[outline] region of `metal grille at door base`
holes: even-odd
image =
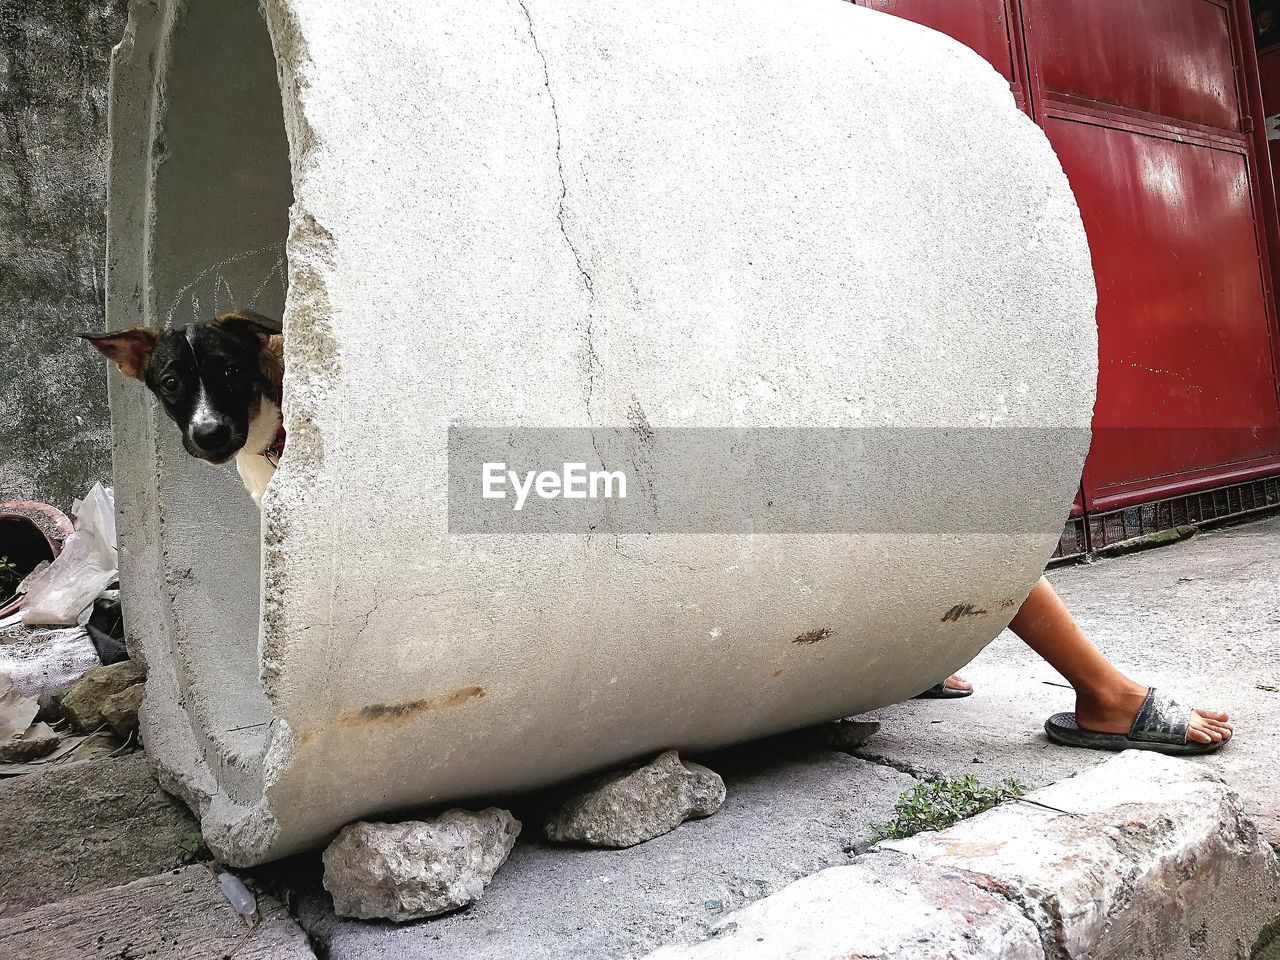
[[[1085,517],[1068,520],[1052,560],[1068,559],[1102,551],[1123,542],[1185,525],[1197,525],[1231,518],[1280,507],[1280,477],[1269,477]]]

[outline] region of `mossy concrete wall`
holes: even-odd
[[[105,365],[73,334],[102,328],[105,278],[105,199],[108,60],[124,25],[127,0],[22,0],[0,4],[0,337],[3,368],[0,372],[0,499],[40,499],[65,509],[97,480],[107,480],[111,471]]]

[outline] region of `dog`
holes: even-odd
[[[166,331],[146,326],[102,335],[81,334],[127,377],[144,382],[180,429],[185,448],[192,456],[214,464],[224,464],[233,459],[252,500],[259,505],[283,450],[284,437],[280,409],[283,381],[283,339],[279,323],[246,309]]]

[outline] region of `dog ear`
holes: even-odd
[[[247,310],[241,310],[217,316],[212,322],[217,325],[243,329],[257,336],[264,346],[271,337],[279,335],[283,332],[280,323],[253,311]]]
[[[116,364],[121,373],[131,378],[141,380],[151,359],[157,339],[163,331],[149,327],[140,327],[102,335],[79,334],[80,337],[88,341],[105,356]]]

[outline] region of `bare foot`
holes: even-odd
[[[973,685],[957,674],[953,674],[944,681],[944,685],[947,689],[961,691],[973,691]]]
[[[1122,688],[1097,692],[1077,692],[1076,709],[1077,722],[1081,729],[1097,732],[1127,734],[1148,692],[1148,687],[1126,680]],[[1187,738],[1203,744],[1230,740],[1233,730],[1227,713],[1205,709],[1194,709],[1189,718]]]

